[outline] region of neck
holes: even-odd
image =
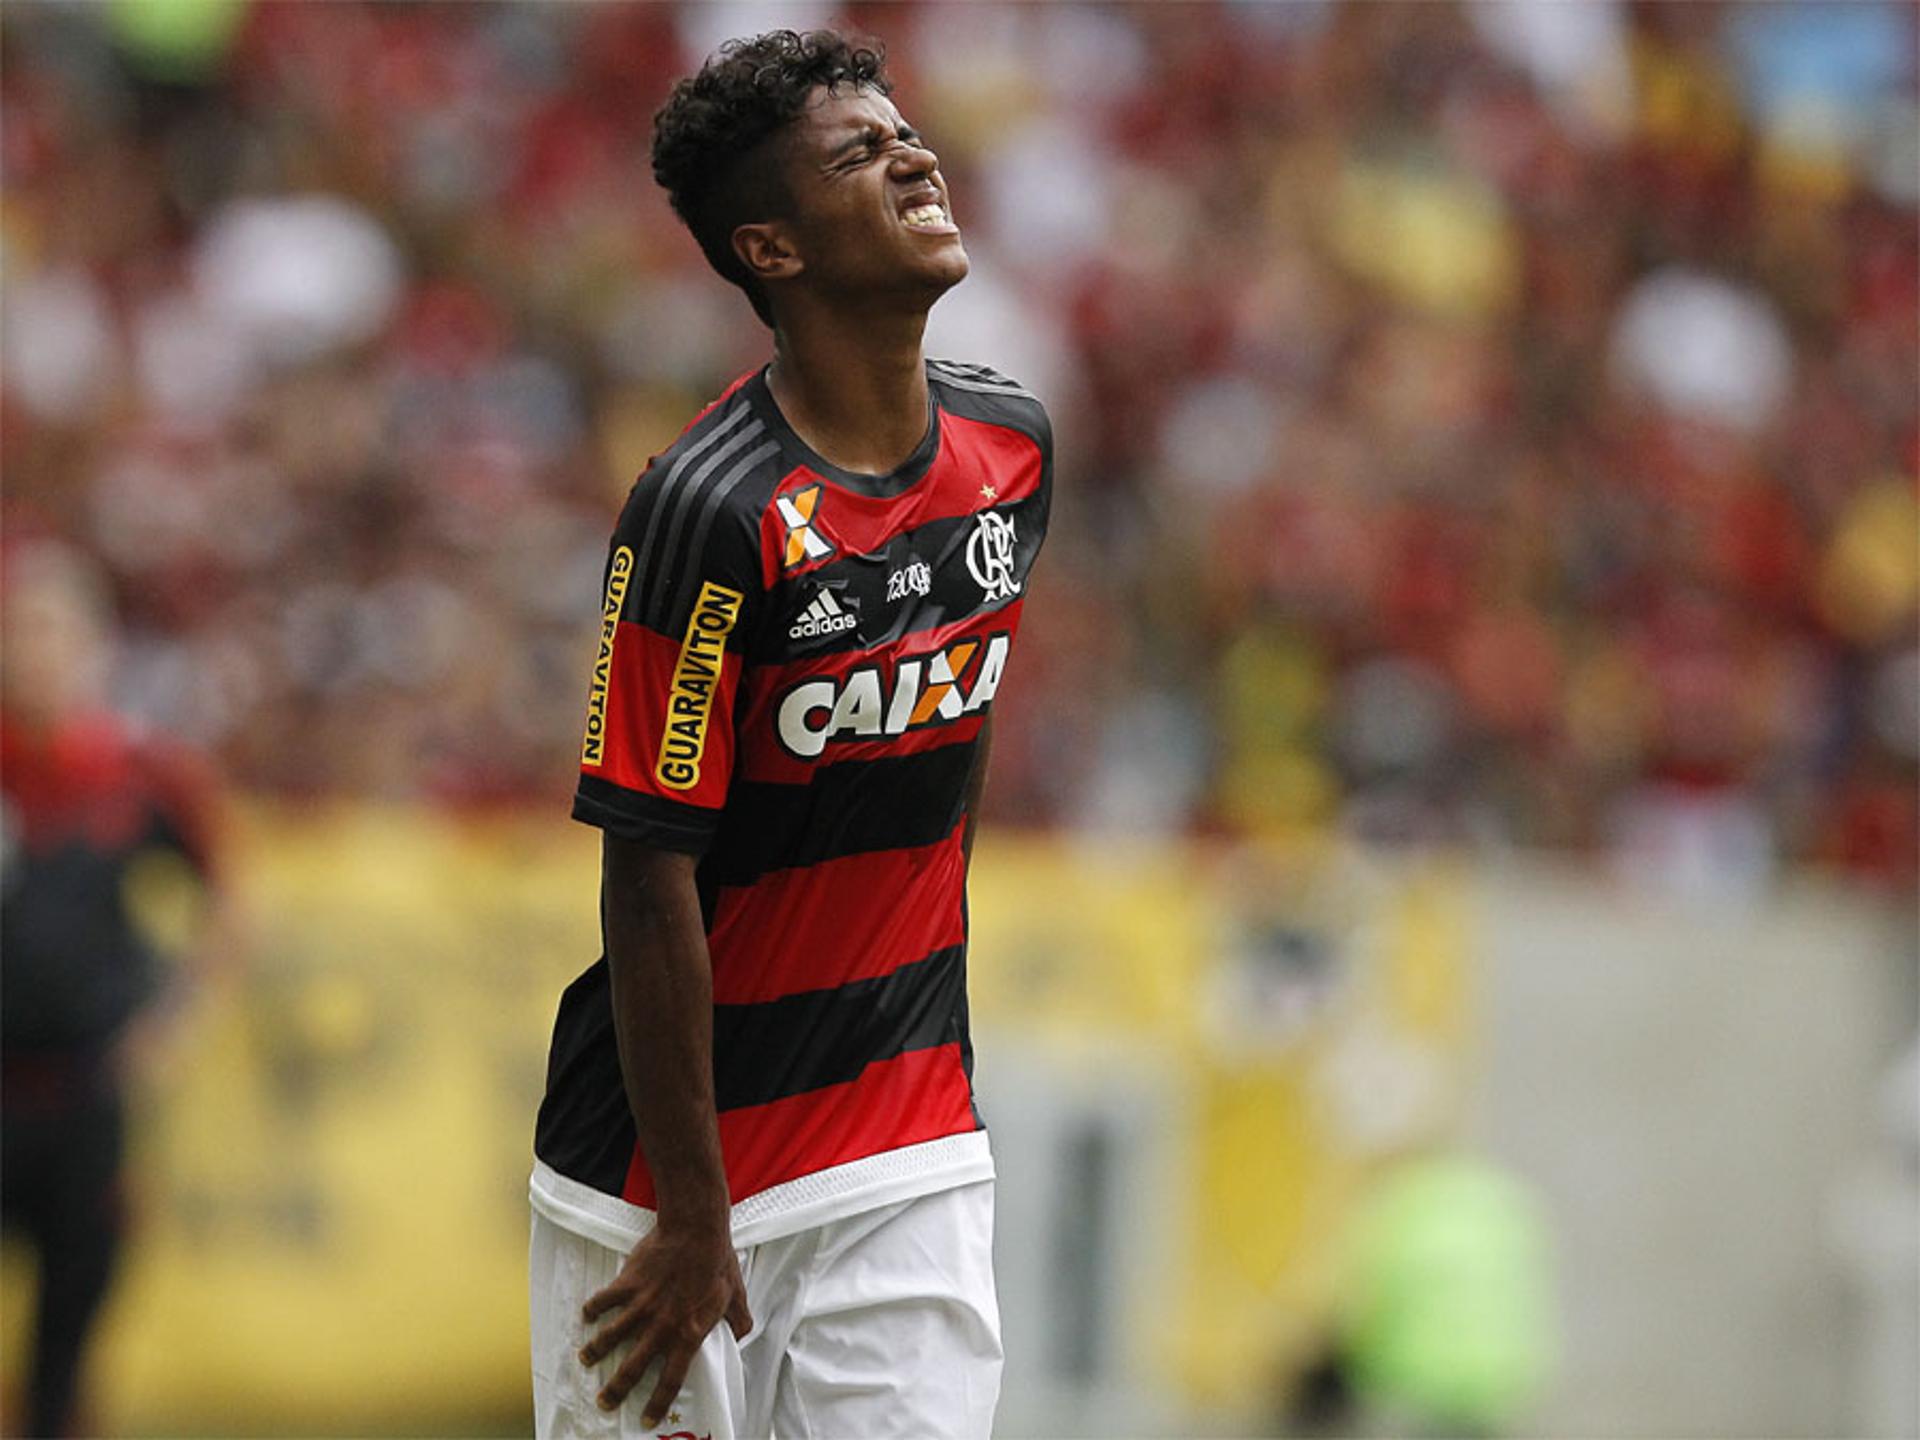
[[[787,422],[810,447],[833,464],[857,473],[886,474],[903,464],[925,438],[928,420],[928,393],[922,351],[926,311],[872,315],[819,314],[802,308],[798,314],[782,314],[775,335],[775,356],[768,374],[768,385]]]

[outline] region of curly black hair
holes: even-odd
[[[771,327],[772,315],[764,291],[732,250],[731,237],[738,225],[790,214],[791,200],[779,162],[778,146],[767,143],[800,116],[811,93],[822,85],[832,93],[845,84],[891,94],[882,45],[855,43],[832,31],[778,30],[728,42],[693,75],[680,80],[653,119],[652,171],[716,272],[745,291],[759,317]]]

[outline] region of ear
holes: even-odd
[[[736,228],[731,237],[731,244],[736,255],[749,272],[762,282],[788,280],[802,272],[804,265],[784,225],[777,221],[744,224]]]

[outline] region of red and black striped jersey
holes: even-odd
[[[0,720],[0,975],[0,1049],[10,1060],[89,1057],[104,1066],[123,1029],[161,990],[164,976],[158,958],[129,904],[129,878],[144,860],[163,851],[182,857],[204,883],[217,877],[217,786],[204,760],[178,746],[147,736],[117,716],[103,712],[74,716],[45,733]]]
[[[984,368],[929,360],[930,421],[925,441],[896,472],[879,477],[843,471],[811,451],[780,415],[761,370],[738,381],[647,468],[623,508],[610,550],[574,815],[619,836],[700,856],[697,875],[713,969],[715,1100],[736,1225],[760,1237],[992,1173],[973,1100],[965,984],[964,797],[981,729],[1004,678],[1050,502],[1051,430],[1042,405],[1016,384]],[[535,1202],[564,1225],[653,1206],[653,1187],[624,1096],[604,956],[562,995],[536,1134]]]

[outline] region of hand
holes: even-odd
[[[752,1327],[744,1283],[724,1220],[711,1230],[658,1226],[637,1244],[614,1281],[588,1299],[582,1313],[588,1325],[611,1313],[612,1318],[587,1340],[578,1359],[592,1367],[622,1343],[631,1342],[631,1351],[596,1399],[603,1410],[616,1410],[655,1360],[661,1361],[660,1375],[643,1412],[642,1426],[652,1429],[666,1412],[682,1386],[693,1359],[716,1324],[725,1317],[736,1339],[744,1339]]]

